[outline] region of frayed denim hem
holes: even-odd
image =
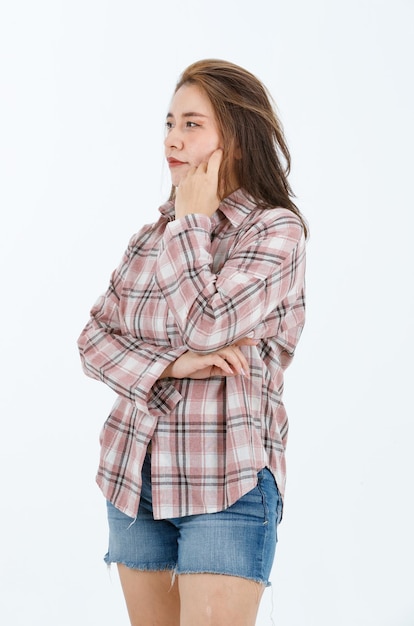
[[[137,571],[146,572],[171,572],[171,587],[174,583],[177,575],[205,574],[210,574],[220,576],[230,576],[247,580],[262,585],[266,588],[271,587],[271,582],[256,578],[236,574],[229,572],[221,572],[205,570],[183,570],[177,571],[176,564],[168,563],[163,564],[157,563],[149,563],[144,565],[138,565],[132,562],[121,560],[111,560],[106,553],[104,560],[107,566],[110,571],[112,563],[124,565],[124,566]]]
[[[121,564],[131,569],[139,571],[146,571],[150,572],[163,571],[175,571],[176,565],[175,563],[167,563],[163,564],[157,563],[148,563],[144,565],[137,565],[136,563],[123,560],[114,560],[110,559],[107,553],[104,558],[104,560],[109,570],[112,563]]]

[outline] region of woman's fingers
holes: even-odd
[[[220,166],[223,156],[223,151],[220,147],[211,154],[207,164],[206,165],[206,169],[209,174],[218,179],[218,174]]]
[[[218,194],[218,174],[223,152],[220,148],[212,153],[207,162],[202,161],[199,165],[190,167],[187,173],[180,182],[176,190],[175,205],[175,213],[176,219],[192,213],[208,215],[210,217],[218,208],[220,201]]]
[[[217,354],[225,360],[232,368],[235,373],[244,375],[249,376],[249,365],[246,358],[238,346],[234,345],[225,348],[218,351]]]
[[[207,378],[211,376],[218,375],[230,376],[243,375],[250,378],[248,361],[238,345],[230,345],[210,354],[199,354],[187,351],[167,367],[164,371],[161,377],[186,378]]]

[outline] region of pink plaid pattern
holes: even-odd
[[[113,272],[108,289],[93,306],[90,319],[78,340],[83,368],[87,375],[107,384],[118,396],[100,435],[101,453],[97,482],[106,498],[127,515],[136,518],[140,497],[140,472],[148,444],[152,444],[153,505],[155,518],[167,518],[223,510],[255,486],[257,472],[266,465],[273,473],[283,497],[285,486],[285,451],[289,423],[282,399],[284,370],[292,358],[304,324],[305,242],[302,225],[296,215],[284,208],[261,210],[239,189],[224,200],[212,218],[195,214],[174,220],[174,205],[170,201],[160,207],[161,216],[156,223],[145,226],[133,236],[118,268]],[[247,336],[259,339],[257,346],[243,348],[250,365],[250,377],[215,377],[203,380],[159,378],[166,366],[187,350],[207,353]]]

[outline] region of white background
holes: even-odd
[[[82,374],[75,342],[98,295],[103,291],[133,232],[154,218],[170,187],[162,147],[164,117],[177,76],[190,63],[203,57],[221,57],[245,66],[264,81],[276,99],[293,157],[291,183],[312,230],[308,250],[308,321],[293,364],[287,373],[285,398],[291,421],[286,506],[272,579],[274,591],[266,590],[257,625],[298,626],[410,626],[414,625],[413,390],[413,243],[413,0],[282,0],[212,0],[204,2],[77,0],[4,1],[0,10],[1,308],[1,465],[0,622],[6,626],[128,625],[115,567],[109,576],[103,561],[107,537],[104,501],[94,481],[98,458],[98,434],[114,399],[112,392]]]

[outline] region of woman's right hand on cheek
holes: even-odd
[[[218,192],[218,175],[223,153],[222,149],[219,148],[211,154],[207,163],[202,162],[196,167],[192,167],[177,187],[175,201],[175,216],[177,219],[186,215],[195,213],[204,215],[211,217],[218,207],[220,203]]]
[[[234,344],[209,354],[201,354],[188,351],[182,355],[175,361],[166,368],[160,378],[170,377],[179,379],[183,378],[202,379],[208,378],[214,376],[230,376],[243,375],[249,378],[249,366],[245,356],[238,345]],[[240,345],[254,345],[250,339],[248,343],[242,339]]]

